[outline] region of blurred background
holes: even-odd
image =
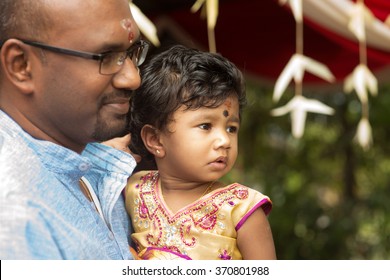
[[[278,259],[332,260],[349,259],[390,259],[390,73],[389,69],[390,53],[390,25],[387,20],[390,13],[390,0],[218,0],[216,26],[212,31],[201,11],[190,11],[195,2],[206,8],[207,2],[215,4],[215,0],[134,0],[133,2],[155,26],[159,43],[152,46],[151,55],[164,50],[174,44],[181,44],[207,51],[211,51],[210,40],[214,40],[215,51],[228,58],[240,68],[246,77],[247,85],[248,105],[244,112],[239,141],[239,157],[234,169],[224,180],[229,183],[236,181],[256,189],[271,197],[274,206],[269,218],[273,232]],[[281,74],[292,57],[296,52],[325,65],[332,74],[331,82],[307,71],[301,80],[292,79],[282,91],[279,98],[275,98],[275,85],[281,78]],[[292,113],[278,116],[272,115],[274,109],[290,103],[294,96],[303,96],[308,100],[314,100],[333,110],[332,114],[318,113],[308,110],[301,135],[292,134],[294,124],[299,126]],[[353,73],[353,89],[346,93],[345,85],[347,80]],[[359,65],[365,65],[372,75],[365,73],[355,71]],[[300,5],[302,9],[303,22],[299,23]],[[364,7],[363,13],[359,15],[359,7]],[[289,73],[294,76],[298,68]]]

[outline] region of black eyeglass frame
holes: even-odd
[[[149,44],[145,41],[141,39],[132,45],[125,51],[120,51],[116,52],[110,51],[98,54],[89,52],[79,51],[74,50],[70,49],[57,47],[38,42],[34,41],[27,40],[21,39],[17,39],[25,44],[29,45],[57,53],[89,59],[95,60],[100,62],[99,67],[99,73],[103,75],[110,75],[118,72],[110,73],[111,74],[102,73],[101,68],[104,58],[110,55],[117,53],[126,53],[124,60],[128,57],[133,61],[133,56],[134,52],[140,49],[141,55],[137,59],[135,67],[139,67],[144,62],[149,48]],[[117,71],[119,72],[121,68]]]

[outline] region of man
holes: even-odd
[[[140,84],[138,68],[145,58],[147,47],[139,38],[140,34],[129,9],[128,0],[51,0],[0,0],[0,236],[0,259],[131,259],[128,243],[130,224],[125,212],[121,192],[136,163],[130,154],[99,144],[88,143],[105,141],[125,134],[130,95]]]

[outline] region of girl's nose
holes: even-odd
[[[222,147],[228,149],[226,148],[230,148],[231,142],[230,136],[229,135],[227,131],[223,130],[223,131],[218,132],[217,138],[215,142],[216,144],[216,148],[218,148]]]

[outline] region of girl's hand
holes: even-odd
[[[132,135],[128,134],[122,137],[118,137],[102,142],[101,144],[112,147],[119,150],[123,151],[132,155],[138,164],[141,160],[141,158],[139,155],[132,153],[130,149],[129,150],[129,145],[131,141],[131,136]]]

